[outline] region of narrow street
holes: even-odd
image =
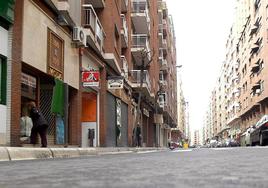
[[[122,187],[181,187],[185,188],[190,187],[211,187],[215,188],[222,187],[226,187],[230,188],[235,187],[247,188],[248,187],[263,188],[268,186],[268,181],[267,177],[268,169],[267,159],[268,151],[268,147],[254,147],[250,148],[227,148],[178,150],[174,151],[160,152],[144,152],[132,154],[124,154],[96,156],[84,158],[53,160],[47,160],[4,162],[0,162],[0,188],[15,187],[25,188],[34,187],[115,187],[115,188]]]

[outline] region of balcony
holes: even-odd
[[[123,14],[121,14],[121,44],[122,48],[127,48],[128,46],[128,29],[125,15]]]
[[[128,68],[128,63],[125,56],[121,56],[122,71],[122,73],[121,73],[124,78],[127,79],[128,79],[128,75],[129,71]]]
[[[102,26],[92,5],[88,4],[84,4],[83,7],[83,21],[84,19],[83,25],[87,37],[87,41],[92,48],[97,52],[102,55],[103,53],[103,46],[105,35],[104,30]]]
[[[121,0],[121,11],[122,13],[126,13],[128,9],[128,0]]]
[[[168,67],[167,60],[166,59],[162,59],[162,61],[160,61],[160,70],[166,73],[168,72]]]
[[[65,1],[58,1],[57,3],[57,7],[59,11],[69,11],[70,10],[70,6],[68,0],[63,0]]]
[[[159,47],[159,48],[163,48],[163,39],[164,41],[163,34],[162,33],[158,33]]]
[[[168,84],[166,80],[159,80],[160,90],[162,91],[166,91],[168,88]]]
[[[159,60],[160,60],[164,59],[163,50],[161,49],[159,49]]]
[[[163,17],[164,19],[168,17],[167,5],[166,2],[163,1],[162,4]]]
[[[167,48],[168,48],[167,44],[167,40],[165,39],[163,39],[163,43],[162,47],[163,45],[162,49],[165,56],[167,53]]]
[[[167,36],[167,28],[168,30],[167,25],[167,20],[165,18],[163,21],[163,35],[166,36]]]
[[[145,65],[148,64],[151,59],[150,48],[148,37],[149,36],[142,34],[144,35],[132,35],[132,43],[131,52],[134,58],[134,60],[137,66],[141,66],[142,65],[142,61],[144,58],[144,63]]]
[[[84,3],[85,4],[90,4],[95,8],[104,8],[105,6],[105,0],[85,0]]]
[[[132,5],[131,11],[131,16],[134,28],[135,29],[135,33],[144,34],[149,34],[150,30],[150,19],[147,0],[132,0],[131,6]]]
[[[148,71],[146,70],[144,70],[144,74],[142,87],[140,87],[141,81],[141,70],[131,70],[130,72],[131,78],[131,80],[130,78],[132,88],[136,90],[137,91],[143,91],[141,92],[147,96],[151,96],[151,83]]]

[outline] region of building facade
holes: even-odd
[[[267,8],[268,2],[264,0],[245,1],[239,0],[237,2],[234,22],[226,43],[226,57],[222,67],[221,74],[219,81],[216,85],[216,122],[213,125],[216,135],[226,138],[226,137],[237,138],[248,128],[256,123],[263,115],[267,114],[268,107],[267,99],[268,95],[267,90],[268,85],[266,76],[267,72],[267,52],[267,21],[268,13]],[[212,113],[213,119],[215,115]]]
[[[1,116],[0,137],[1,145],[21,146],[28,143],[29,131],[32,125],[27,109],[27,104],[30,100],[35,102],[49,123],[48,134],[49,145],[74,145],[84,147],[123,147],[135,145],[135,129],[138,123],[142,127],[142,146],[166,146],[170,136],[171,128],[177,127],[177,106],[172,104],[177,103],[176,70],[176,53],[174,29],[172,19],[169,15],[165,2],[150,0],[122,0],[118,1],[72,0],[27,0],[11,1],[5,5],[5,10],[0,10],[1,23],[5,24],[1,28],[1,53]],[[6,20],[4,13],[7,8],[14,9],[14,18]],[[9,54],[12,62],[8,63]]]

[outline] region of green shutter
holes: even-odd
[[[63,118],[64,114],[64,83],[60,80],[55,78],[55,85],[53,89],[52,103],[51,108],[52,113],[54,113],[62,116]]]
[[[7,68],[6,59],[0,57],[0,80],[1,78],[0,83],[0,104],[4,104],[5,106],[6,102],[6,98],[7,82]]]
[[[15,0],[0,0],[0,17],[4,18],[4,19],[10,23],[13,23],[14,19],[14,10]]]

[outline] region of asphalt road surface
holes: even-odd
[[[183,188],[194,187],[216,188],[223,187],[230,188],[234,187],[249,188],[268,188],[268,147],[255,147],[253,148],[225,148],[184,150],[159,152],[94,156],[85,158],[45,160],[6,162],[0,162],[0,188],[12,187],[19,188],[43,187],[45,188],[54,187],[58,188],[83,187],[105,188],[110,187],[118,188],[123,187],[137,187],[160,188],[179,187]]]

